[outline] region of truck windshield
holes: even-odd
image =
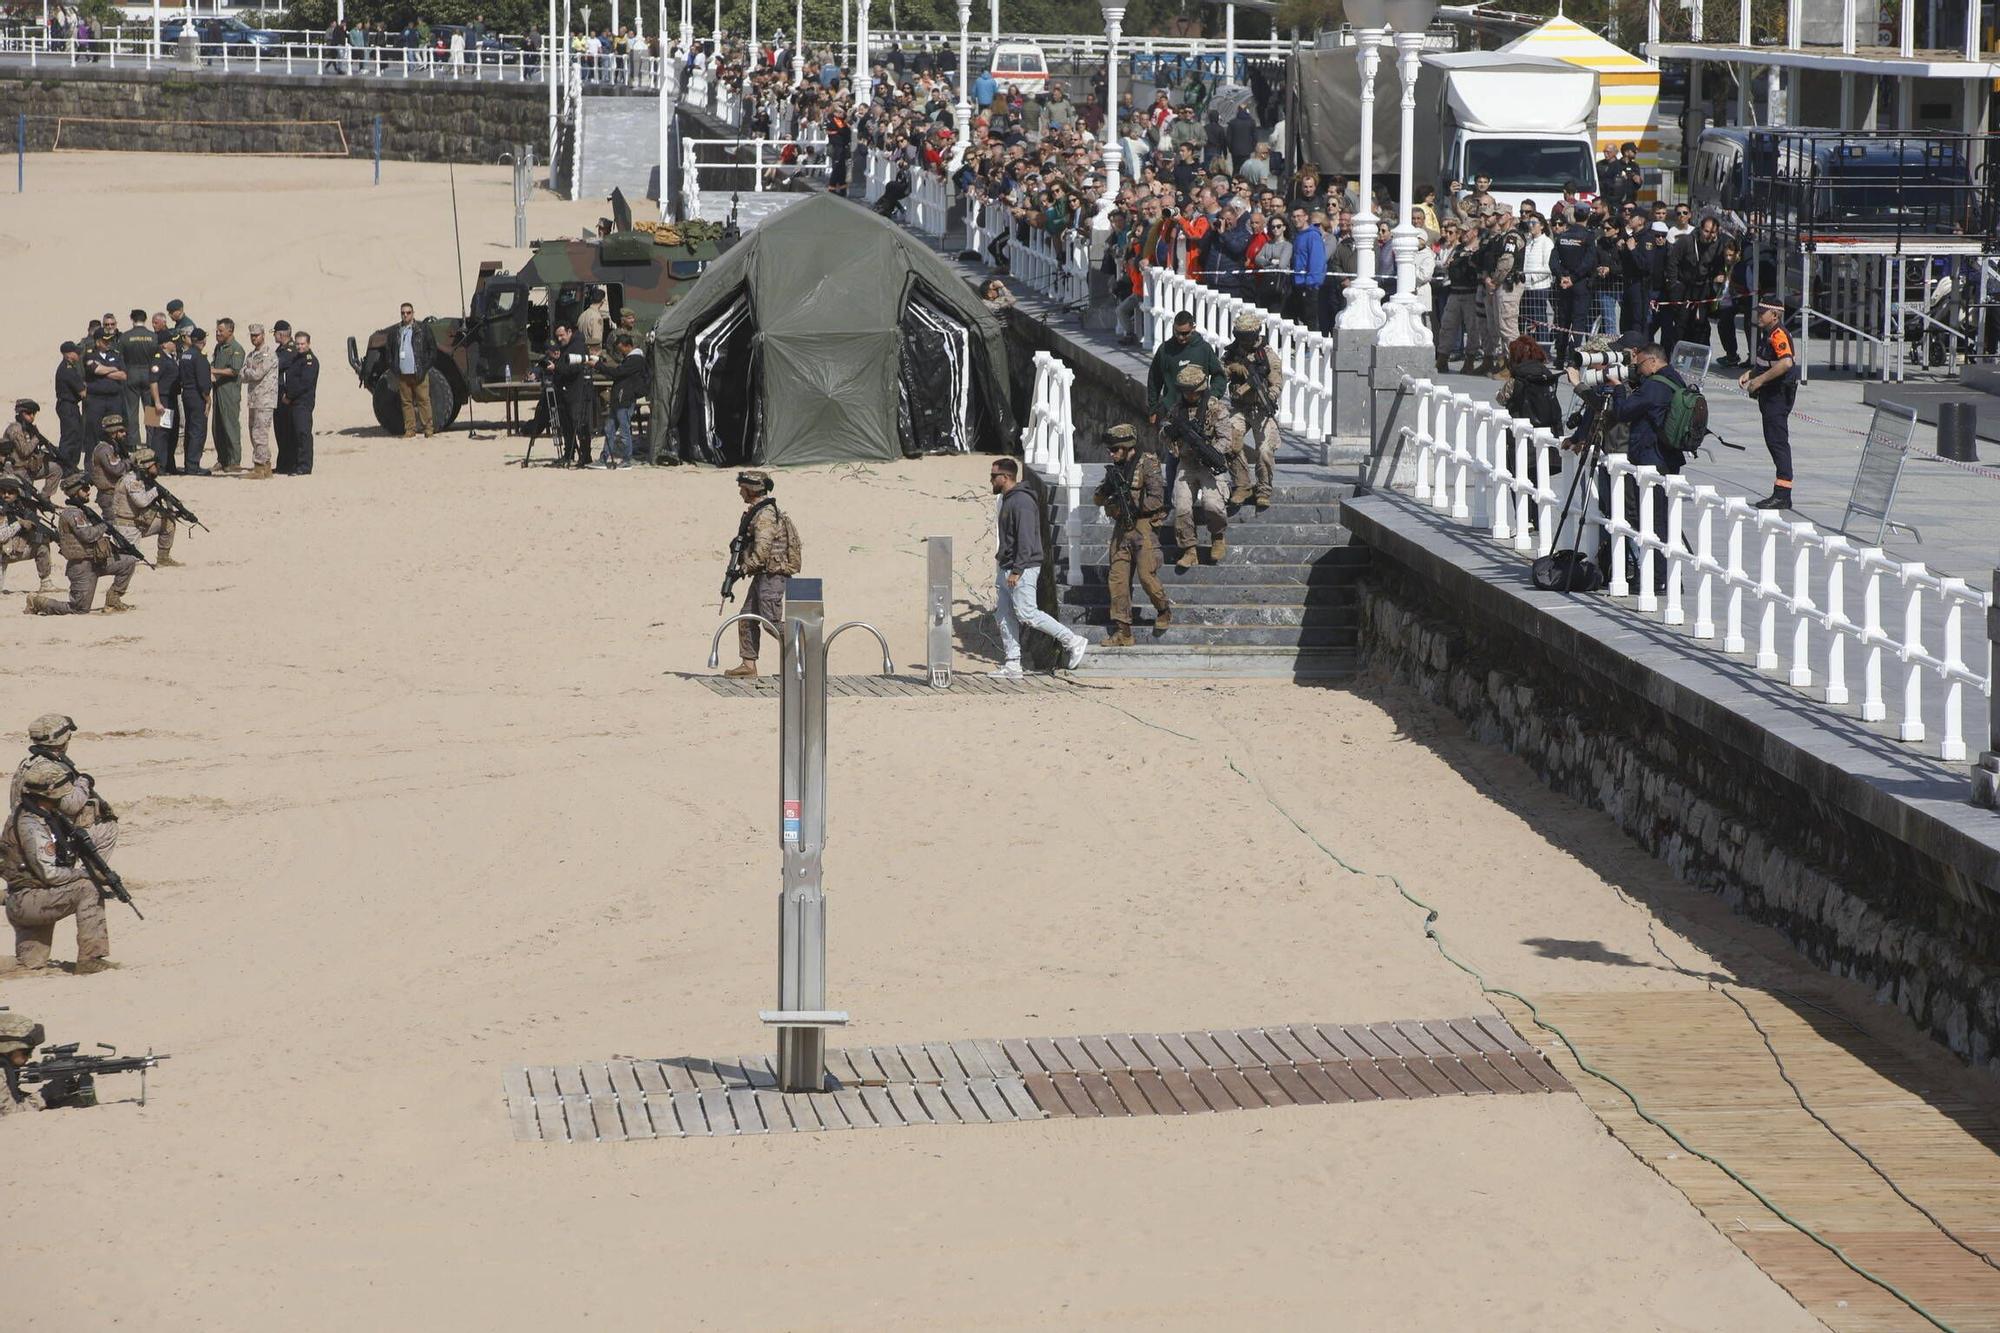
[[[1522,190],[1561,191],[1567,183],[1574,183],[1584,190],[1594,189],[1596,177],[1588,148],[1580,142],[1491,139],[1473,139],[1466,143],[1463,179],[1469,186],[1478,176],[1490,176],[1495,191],[1504,194]]]

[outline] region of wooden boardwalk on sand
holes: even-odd
[[[2000,1330],[2000,1273],[1941,1233],[1801,1106],[1750,1022],[1722,993],[1705,989],[1598,992],[1536,996],[1542,1015],[1567,1033],[1593,1065],[1631,1088],[1651,1112],[1700,1150],[1721,1159],[1787,1212],[1957,1331]],[[1991,1105],[1977,1105],[1939,1086],[1923,1065],[1830,1012],[1809,1007],[1819,996],[1792,998],[1731,986],[1757,1018],[1809,1105],[1965,1242],[2000,1261],[2000,1132]],[[1740,1186],[1639,1118],[1618,1090],[1581,1072],[1559,1041],[1532,1024],[1524,1010],[1500,1000],[1615,1136],[1698,1207],[1716,1227],[1826,1325],[1842,1332],[1929,1328],[1905,1306],[1773,1215]]]

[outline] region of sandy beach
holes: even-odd
[[[1568,1095],[1446,1099],[1193,1117],[575,1146],[511,1142],[500,1074],[516,1064],[762,1050],[773,989],[776,704],[716,697],[700,685],[737,498],[727,473],[521,471],[518,440],[459,429],[431,443],[382,438],[339,350],[413,301],[421,312],[458,307],[445,169],[344,163],[87,156],[32,159],[3,240],[15,316],[0,327],[6,393],[47,396],[58,344],[97,311],[183,298],[197,322],[291,319],[322,352],[317,475],[262,483],[189,479],[178,488],[214,531],[181,538],[186,570],[139,573],[129,616],[22,617],[17,567],[0,602],[0,729],[15,739],[44,710],[80,720],[74,752],[125,817],[117,859],[149,919],[111,905],[115,974],[0,976],[0,1001],[43,1020],[53,1038],[169,1051],[145,1105],[7,1119],[10,1326],[51,1330],[982,1327],[1806,1330],[1820,1325]],[[1140,681],[1018,698],[836,699],[830,718],[829,987],[859,1043],[1461,1016],[1493,1009],[1423,936],[1423,915],[1381,881],[1341,871],[1277,807],[1357,866],[1399,875],[1489,978],[1527,992],[1698,986],[1663,967],[1605,965],[1600,952],[1650,958],[1649,927],[1691,968],[1713,966],[1712,946],[1778,957],[1783,945],[1726,918],[1691,940],[1651,906],[1699,899],[1612,830],[1390,690]],[[961,565],[961,669],[986,669],[990,573],[984,458],[786,472],[778,485],[835,615],[880,625],[904,671],[919,660],[924,536],[952,535]],[[513,260],[507,168],[459,169],[465,262]],[[587,226],[601,206],[536,202],[531,235]],[[873,648],[850,635],[834,670],[869,671]],[[135,233],[132,219],[167,216],[178,238]]]

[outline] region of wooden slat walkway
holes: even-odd
[[[926,698],[991,696],[1070,692],[1079,688],[1063,676],[1031,673],[1018,680],[995,679],[980,673],[954,674],[946,688],[935,688],[925,679],[909,677],[835,676],[828,679],[828,696],[847,698]],[[732,698],[779,698],[779,688],[776,676],[731,679],[720,675],[689,676],[717,695]]]
[[[1697,1148],[1724,1161],[1782,1208],[1961,1333],[2000,1329],[2000,1273],[1958,1247],[1891,1191],[1877,1174],[1802,1110],[1752,1026],[1727,998],[1713,991],[1648,991],[1537,996],[1543,1016],[1566,1031],[1593,1065],[1629,1086],[1652,1112]],[[1914,1059],[1833,1017],[1754,989],[1732,988],[1762,1023],[1808,1102],[1903,1189],[1971,1245],[2000,1261],[2000,1130],[1990,1108],[1947,1095]],[[1690,1155],[1638,1117],[1617,1090],[1580,1072],[1556,1038],[1531,1026],[1524,1011],[1518,1017],[1556,1067],[1566,1072],[1596,1116],[1815,1316],[1840,1333],[1927,1327],[1910,1310],[1777,1218],[1718,1169]]]
[[[1352,1025],[1300,1024],[1254,1029],[1055,1038],[978,1039],[830,1050],[826,1061],[833,1087],[820,1094],[779,1094],[768,1056],[611,1062],[506,1071],[502,1086],[515,1139],[570,1142],[940,1124],[989,1124],[1060,1117],[1091,1118],[1187,1114],[1435,1096],[1567,1092],[1564,1078],[1505,1022],[1489,1017]]]

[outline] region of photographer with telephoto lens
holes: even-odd
[[[1566,374],[1582,401],[1580,438],[1591,439],[1599,428],[1607,434],[1616,426],[1625,426],[1624,452],[1634,465],[1653,466],[1665,475],[1679,475],[1688,459],[1684,447],[1694,442],[1673,439],[1668,420],[1677,395],[1690,387],[1668,363],[1664,350],[1656,343],[1647,342],[1629,351],[1588,346],[1573,355]],[[1618,491],[1626,524],[1635,526],[1640,512],[1637,480],[1628,477]],[[1665,541],[1668,507],[1663,496],[1655,498],[1652,519],[1653,535]],[[1663,557],[1654,560],[1654,593],[1665,591],[1667,563]],[[1636,547],[1627,547],[1628,582],[1636,582],[1638,564]],[[1611,513],[1609,487],[1600,489],[1600,511]],[[1601,566],[1609,552],[1601,552]]]

